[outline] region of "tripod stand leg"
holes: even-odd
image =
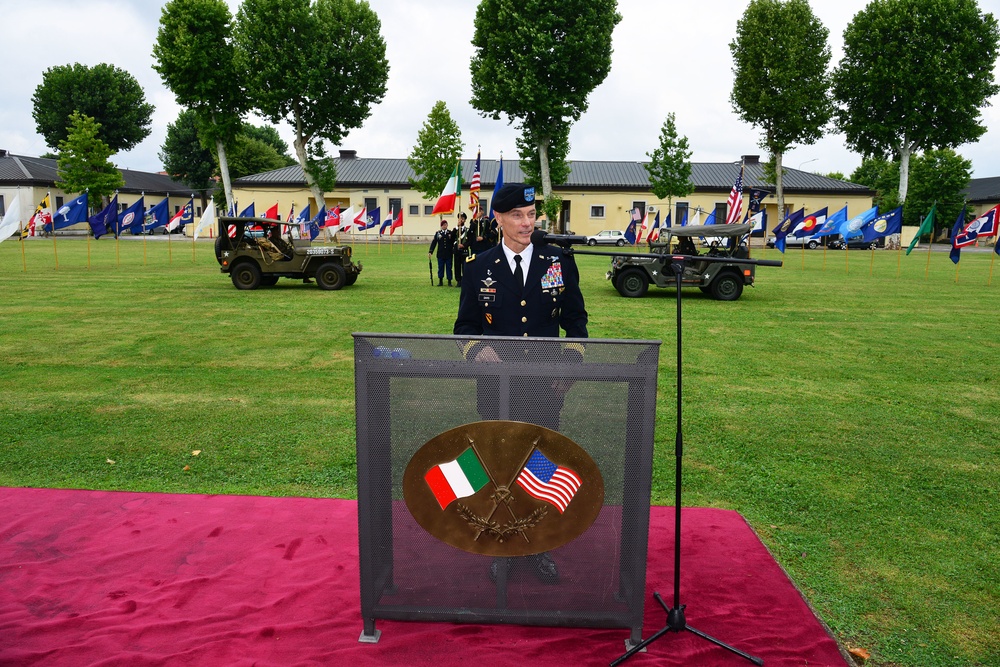
[[[764,665],[763,659],[746,653],[740,650],[706,634],[690,626],[686,626],[684,629],[716,645],[733,653],[750,661],[754,664],[760,666]]]
[[[616,667],[636,653],[641,652],[648,645],[656,640],[664,634],[670,631],[670,627],[664,627],[645,640],[634,646],[621,656],[610,663],[610,667]]]

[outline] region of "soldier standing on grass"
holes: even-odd
[[[448,229],[448,224],[446,220],[442,218],[439,231],[435,233],[427,255],[432,258],[437,247],[438,275],[439,281],[437,286],[442,286],[445,273],[447,274],[448,286],[452,286],[452,266],[455,241],[455,236],[453,232]]]
[[[469,229],[465,224],[467,217],[465,213],[460,213],[458,217],[456,229],[454,231],[455,240],[454,263],[454,274],[457,286],[462,287],[463,266],[469,253],[469,241],[468,237]]]

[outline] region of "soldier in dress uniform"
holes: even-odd
[[[579,273],[573,257],[556,246],[534,244],[531,238],[536,218],[534,187],[515,183],[504,185],[494,198],[494,211],[503,234],[501,243],[469,257],[466,264],[454,334],[469,335],[539,337],[559,337],[560,327],[572,338],[586,338],[588,318],[579,284]],[[520,378],[510,384],[509,419],[534,423],[558,431],[564,396],[571,386],[564,380],[539,381]],[[463,349],[466,359],[478,362],[496,362],[541,359],[552,347],[533,344],[492,344],[487,340],[465,342]],[[477,384],[477,410],[483,420],[499,419],[497,398],[502,384],[485,374]],[[554,584],[559,578],[557,565],[547,552],[524,559],[538,580]],[[574,341],[563,346],[559,359],[570,363],[583,361],[583,346]],[[512,568],[519,559],[497,558],[490,563],[490,579],[497,581],[500,570]]]
[[[470,252],[468,233],[470,228],[464,224],[468,218],[464,212],[459,214],[457,221],[457,225],[454,231],[455,240],[454,259],[454,273],[457,287],[461,287],[462,283],[464,263]]]
[[[499,238],[499,228],[496,220],[491,220],[486,217],[482,217],[472,220],[468,234],[470,243],[469,244],[471,254],[481,253],[491,247],[497,245]]]
[[[447,273],[448,286],[452,286],[452,266],[455,237],[453,232],[448,229],[446,220],[442,219],[440,223],[440,229],[435,234],[429,248],[428,257],[432,257],[436,247],[437,249],[438,275],[439,279],[438,286],[442,286],[445,273]]]

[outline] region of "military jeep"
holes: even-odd
[[[676,278],[671,267],[673,256],[684,256],[684,267],[681,280],[682,287],[696,287],[716,300],[731,301],[739,299],[745,285],[754,285],[755,263],[740,262],[749,258],[749,249],[740,241],[753,229],[751,224],[718,224],[714,225],[693,225],[663,230],[659,240],[651,244],[649,255],[615,257],[606,276],[623,297],[638,298],[645,295],[650,284],[660,287],[676,287]],[[695,245],[695,239],[704,237],[710,247],[702,254]],[[699,260],[699,256],[711,258]]]
[[[262,286],[274,286],[281,277],[302,280],[315,279],[317,286],[325,290],[339,290],[345,285],[354,285],[362,269],[361,263],[353,263],[351,246],[313,246],[308,238],[297,238],[298,225],[267,219],[220,217],[218,221],[218,236],[215,242],[215,253],[222,272],[229,274],[235,288],[243,290],[252,290]],[[282,227],[288,230],[282,237]]]

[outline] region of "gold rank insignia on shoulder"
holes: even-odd
[[[476,256],[475,254],[471,254],[465,259],[466,263],[471,262],[475,260]]]

